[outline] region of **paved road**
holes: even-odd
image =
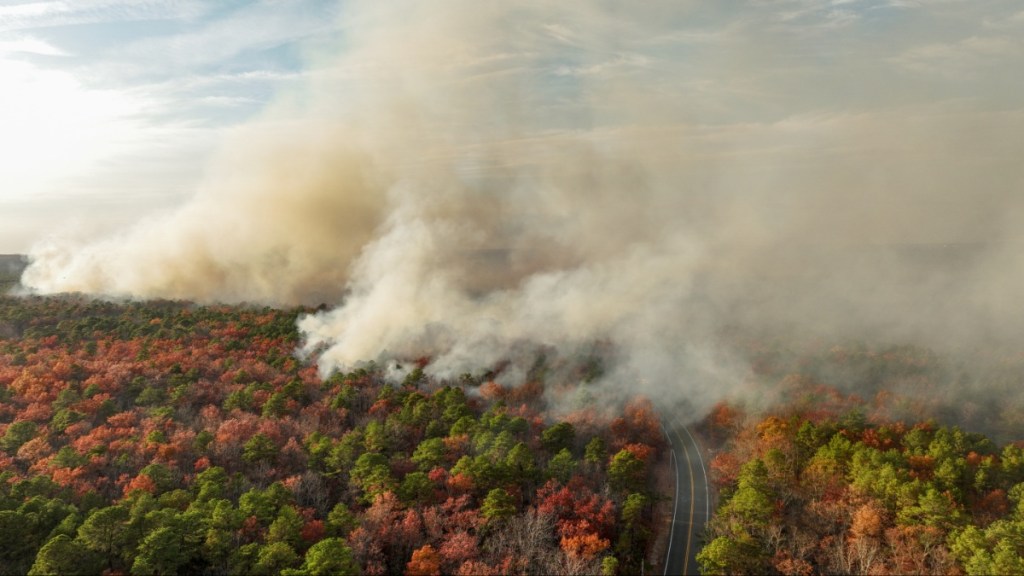
[[[710,516],[710,497],[706,469],[695,439],[687,428],[672,415],[662,414],[672,451],[672,458],[676,475],[673,518],[671,523],[669,543],[665,563],[665,575],[698,574],[699,570],[696,558],[701,546],[706,523]]]

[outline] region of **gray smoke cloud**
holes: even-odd
[[[384,208],[384,196],[372,170],[364,166],[364,154],[348,148],[329,127],[311,120],[266,121],[241,128],[230,136],[205,182],[190,202],[173,212],[148,219],[123,232],[82,245],[79,239],[55,237],[33,249],[22,283],[42,293],[74,291],[120,297],[170,298],[209,301],[293,303],[337,299],[343,291],[347,265],[371,237]]]
[[[598,340],[613,343],[619,360],[605,379],[706,406],[744,385],[746,368],[722,342],[734,327],[924,342],[938,346],[1013,338],[1024,323],[1020,259],[1024,137],[1023,86],[1009,71],[1021,68],[1024,18],[1012,2],[627,2],[347,2],[341,54],[315,57],[330,64],[229,141],[194,200],[173,214],[84,246],[49,245],[36,251],[23,282],[36,290],[235,301],[337,303],[336,308],[301,319],[305,353],[316,355],[325,373],[372,358],[432,356],[432,372],[446,377],[495,364],[524,343],[570,351]]]

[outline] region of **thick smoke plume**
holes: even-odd
[[[735,328],[916,341],[939,347],[1012,338],[1024,327],[1024,270],[1018,256],[1024,195],[1022,86],[1002,74],[1021,61],[1013,35],[1024,19],[980,23],[980,10],[957,3],[865,3],[845,12],[819,2],[441,2],[348,2],[343,24],[344,47],[299,92],[286,95],[258,121],[237,130],[193,201],[177,212],[85,246],[39,247],[23,282],[37,290],[257,302],[341,304],[300,321],[307,352],[316,352],[325,371],[376,358],[431,356],[437,374],[457,374],[497,363],[523,342],[572,351],[595,341],[612,342],[621,360],[604,379],[707,405],[744,381],[745,369],[721,344]],[[990,11],[1012,10],[1012,3],[990,2]]]

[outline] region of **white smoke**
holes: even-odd
[[[1019,221],[1024,123],[1019,84],[1006,84],[998,72],[974,72],[972,88],[931,73],[966,61],[947,54],[979,45],[949,40],[950,29],[971,9],[958,3],[912,7],[883,2],[841,17],[815,2],[746,3],[532,1],[497,3],[445,1],[347,2],[343,24],[345,50],[299,94],[292,94],[230,142],[194,201],[174,214],[93,244],[36,251],[24,282],[40,291],[76,290],[124,295],[280,302],[342,302],[337,308],[301,319],[306,353],[316,352],[325,372],[377,357],[433,357],[429,370],[446,376],[495,364],[525,342],[569,351],[598,340],[613,342],[621,357],[608,382],[639,382],[705,406],[742,383],[744,370],[722,345],[722,333],[735,326],[784,326],[800,330],[946,341],[1014,333],[1024,316],[1014,296],[1024,282],[1013,248]],[[981,246],[964,264],[951,264],[943,244]],[[988,62],[1020,64],[1020,52],[988,52]],[[907,259],[905,248],[921,245],[939,262]],[[905,21],[901,29],[876,27],[882,16]],[[1007,34],[981,25],[964,33]]]

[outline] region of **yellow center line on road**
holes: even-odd
[[[684,454],[687,460],[687,468],[690,478],[690,508],[687,540],[683,568],[682,572],[684,575],[689,573],[688,568],[693,531],[693,522],[695,506],[695,492],[693,470],[688,448],[677,430],[676,435],[682,444],[684,450]]]

